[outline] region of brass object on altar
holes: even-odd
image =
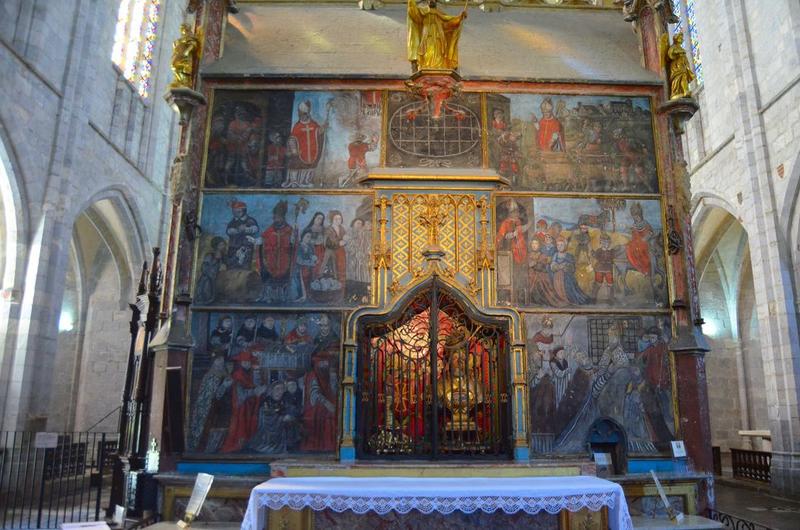
[[[689,85],[695,78],[687,53],[683,45],[683,33],[678,33],[674,36],[672,44],[670,45],[668,36],[666,33],[662,35],[659,48],[662,66],[666,71],[668,77],[669,89],[669,99],[673,100],[693,97]]]
[[[180,28],[181,36],[173,43],[173,52],[171,62],[171,68],[174,74],[174,79],[169,86],[171,88],[185,88],[194,89],[198,66],[202,49],[202,45],[200,37],[193,32],[188,24],[182,24]]]
[[[458,15],[454,16],[448,15],[438,9],[436,0],[427,0],[427,6],[418,6],[416,0],[408,0],[407,11],[408,41],[407,40],[408,58],[414,70],[456,70],[458,66],[458,44],[463,21],[467,18],[466,3],[463,11]]]
[[[484,402],[483,388],[467,375],[474,369],[479,361],[478,357],[468,350],[469,339],[461,332],[457,332],[448,336],[444,346],[445,352],[449,355],[447,368],[443,377],[438,383],[438,395],[451,415],[451,419],[445,423],[445,429],[453,431],[477,431],[477,426],[472,416],[471,409]]]

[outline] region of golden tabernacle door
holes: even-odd
[[[510,458],[512,454],[512,436],[509,391],[508,327],[504,320],[473,314],[455,291],[434,276],[425,289],[382,319],[363,322],[359,334],[359,386],[360,404],[357,416],[358,448],[360,458],[395,456],[429,458],[476,456]]]

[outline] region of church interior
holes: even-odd
[[[330,528],[797,529],[800,514],[800,3],[794,0],[591,0],[3,0],[0,4],[0,438],[0,528],[215,528],[324,530]]]

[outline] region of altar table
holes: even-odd
[[[519,512],[534,514],[544,511],[550,514],[557,514],[564,510],[575,512],[585,509],[595,512],[608,508],[608,526],[613,530],[632,530],[632,524],[624,494],[621,485],[592,476],[569,476],[565,477],[528,477],[516,478],[494,477],[458,478],[376,477],[286,477],[274,478],[255,487],[251,493],[241,530],[264,530],[266,510],[292,509],[331,510],[339,513],[350,510],[357,514],[394,512],[406,514],[413,510],[426,514],[438,513],[447,514],[458,511],[470,514],[479,510],[488,513],[503,512],[510,515]]]

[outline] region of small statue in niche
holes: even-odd
[[[174,74],[174,79],[169,88],[185,88],[194,89],[195,80],[201,52],[201,41],[198,35],[195,35],[188,24],[182,24],[180,28],[181,36],[173,43],[173,51],[171,63],[171,68]]]
[[[418,6],[416,0],[408,0],[407,11],[408,39],[408,58],[414,70],[456,70],[458,66],[458,43],[461,31],[462,23],[467,17],[466,4],[463,11],[458,15],[454,16],[448,15],[438,9],[436,0],[427,0],[427,6]]]
[[[692,97],[689,84],[696,79],[683,44],[683,33],[678,33],[674,36],[672,44],[670,45],[668,36],[666,33],[661,36],[660,47],[660,52],[662,67],[667,71],[669,86],[669,96],[670,100]]]

